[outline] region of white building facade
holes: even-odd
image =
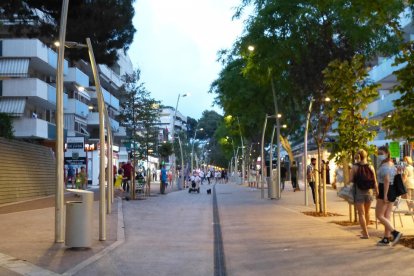
[[[13,120],[14,136],[18,139],[22,139],[52,147],[54,147],[56,135],[55,115],[56,111],[56,80],[57,54],[55,49],[44,44],[39,39],[1,39],[0,44],[0,113],[6,113],[12,116]],[[64,65],[64,131],[65,137],[85,136],[85,143],[89,145],[97,145],[99,139],[99,122],[97,108],[97,97],[91,68],[89,62],[81,61],[69,66],[69,62],[65,60]],[[114,137],[114,144],[119,148],[125,150],[121,145],[121,141],[126,135],[125,130],[115,118],[120,113],[119,90],[123,84],[121,76],[133,72],[133,66],[128,56],[120,52],[120,59],[113,68],[103,65],[99,65],[99,75],[102,87],[104,101],[107,108]],[[97,146],[89,153],[87,163],[90,181],[95,185],[98,181],[98,157]],[[120,153],[124,157],[124,152],[115,152],[114,164],[118,164],[118,157]]]

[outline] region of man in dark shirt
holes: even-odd
[[[124,191],[129,192],[130,184],[132,179],[132,175],[134,171],[134,169],[132,165],[130,159],[127,163],[122,166],[122,168],[124,172],[124,176],[125,182],[124,180],[123,187]]]

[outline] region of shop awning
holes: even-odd
[[[90,133],[82,126],[80,126],[81,133],[85,134],[86,136],[90,136]]]
[[[29,63],[30,60],[27,58],[0,58],[0,77],[28,77]]]
[[[0,97],[0,113],[6,113],[12,116],[22,116],[24,113],[25,108],[26,100],[25,98],[6,98]]]

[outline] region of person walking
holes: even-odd
[[[298,185],[297,178],[298,172],[298,168],[296,164],[296,161],[293,161],[291,166],[290,169],[291,181],[294,193],[295,191],[299,191],[300,189]]]
[[[361,239],[368,239],[369,235],[367,226],[370,222],[370,210],[371,204],[373,200],[373,188],[378,194],[378,187],[375,174],[375,170],[372,166],[368,164],[367,156],[367,152],[362,149],[358,151],[359,158],[359,162],[355,164],[352,168],[351,173],[351,179],[353,179],[355,196],[354,198],[355,206],[358,212],[358,216],[361,229],[362,233]]]
[[[161,169],[160,178],[160,192],[161,194],[165,194],[165,190],[167,183],[167,171],[165,167],[165,165],[163,165]]]
[[[134,167],[132,165],[130,160],[127,160],[129,161],[125,164],[123,164],[122,168],[124,172],[124,179],[123,186],[123,190],[128,193],[130,191],[130,187],[133,175],[135,175],[134,171]]]
[[[171,170],[169,170],[167,174],[168,181],[168,185],[169,185],[171,189],[172,187],[172,183],[173,175]]]
[[[307,167],[307,180],[312,192],[312,195],[314,204],[316,204],[315,193],[316,174],[316,167],[315,169],[316,163],[316,158],[311,158],[311,162]]]
[[[153,182],[157,181],[157,172],[155,168],[152,168],[152,172],[151,170],[152,174],[152,181],[155,181]]]
[[[340,190],[344,185],[344,175],[343,164],[339,163],[336,168],[334,172],[334,177],[332,185],[335,190],[336,188],[338,194]]]
[[[382,239],[377,243],[378,246],[382,246],[395,245],[400,239],[403,234],[394,229],[390,220],[391,218],[392,209],[395,198],[390,198],[389,193],[390,188],[393,184],[393,180],[396,173],[396,168],[390,156],[390,152],[388,148],[383,146],[378,149],[378,154],[377,158],[380,163],[377,173],[378,191],[377,198],[377,202],[375,212],[378,219],[384,226],[384,235]]]
[[[404,184],[406,188],[407,192],[408,208],[410,212],[414,211],[414,170],[412,158],[409,156],[405,156],[403,160],[404,160],[405,165],[404,170],[402,175]]]
[[[212,174],[210,170],[206,173],[208,174],[206,176],[208,183],[208,185],[210,185],[210,181],[211,177]]]
[[[71,188],[74,189],[75,187],[75,170],[71,164],[68,165],[67,174],[67,184],[70,183],[71,183]]]

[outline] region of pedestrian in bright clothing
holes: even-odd
[[[165,189],[167,185],[167,171],[165,167],[165,165],[163,165],[161,169],[160,178],[160,192],[161,194],[165,194]]]

